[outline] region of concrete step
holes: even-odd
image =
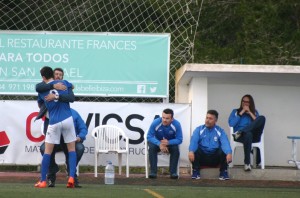
[[[243,166],[235,166],[232,168],[228,168],[229,175],[231,179],[242,180],[272,180],[293,181],[300,181],[300,170],[296,168],[288,167],[265,167],[265,169],[261,169],[257,168],[250,171],[244,171]],[[206,169],[201,169],[201,178],[206,179],[215,179],[219,177],[219,168],[204,168]],[[181,176],[190,176],[190,169],[185,168],[181,168],[179,173],[183,175]]]

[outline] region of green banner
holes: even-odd
[[[1,31],[0,32],[0,94],[13,95],[36,95],[35,88],[36,83],[41,82],[40,69],[46,65],[54,68],[58,67],[63,68],[65,73],[64,78],[75,85],[74,93],[78,96],[114,96],[137,97],[168,97],[168,91],[170,52],[170,34],[146,34],[112,33],[54,32]]]

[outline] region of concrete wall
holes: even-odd
[[[240,103],[241,97],[246,94],[251,94],[254,98],[256,107],[259,113],[266,116],[265,135],[265,162],[267,166],[289,166],[287,160],[291,159],[291,141],[287,139],[287,135],[300,135],[300,87],[275,86],[259,85],[247,85],[225,84],[208,84],[208,109],[215,109],[220,113],[218,123],[229,135],[228,118],[233,108],[238,108]],[[243,164],[243,152],[242,148],[237,148],[237,156],[234,160],[235,163]],[[298,152],[300,155],[300,151],[298,148]]]
[[[241,97],[246,94],[250,94],[254,97],[256,108],[261,114],[266,116],[265,135],[265,166],[291,166],[287,162],[291,157],[292,146],[291,141],[287,139],[287,135],[296,135],[300,137],[300,66],[294,66],[243,65],[190,64],[185,65],[176,72],[176,102],[181,103],[192,103],[192,115],[191,132],[195,127],[204,123],[205,116],[208,109],[216,109],[219,113],[219,117],[218,124],[229,134],[228,118],[233,108],[239,108]],[[234,160],[234,164],[243,164],[243,150],[240,146],[236,152],[236,156]],[[299,155],[298,159],[300,159],[300,140],[297,149]]]

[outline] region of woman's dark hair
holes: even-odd
[[[249,100],[249,108],[251,112],[255,115],[255,105],[253,97],[249,94],[247,94],[243,96],[241,100],[239,109],[238,110],[238,114],[241,110],[242,111],[243,108],[242,105],[244,98],[248,98]]]

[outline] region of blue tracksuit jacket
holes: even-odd
[[[231,154],[232,152],[229,141],[225,132],[221,127],[217,126],[217,125],[212,128],[207,128],[205,125],[201,125],[195,129],[192,135],[190,143],[189,150],[190,152],[194,152],[199,148],[205,153],[209,154],[213,153],[218,149],[221,147],[222,151],[227,155],[227,154]]]
[[[234,131],[237,131],[242,129],[249,125],[253,121],[251,117],[251,116],[246,113],[245,112],[242,116],[238,115],[237,110],[239,109],[233,109],[230,115],[228,120],[229,126],[234,128]],[[258,111],[255,111],[256,117],[260,116],[259,115]]]
[[[165,139],[169,140],[169,145],[178,145],[182,143],[183,138],[181,124],[175,119],[173,119],[173,120],[169,126],[164,126],[162,123],[162,118],[156,118],[152,123],[149,129],[147,136],[147,140],[152,143],[158,146],[160,145],[160,140]]]

